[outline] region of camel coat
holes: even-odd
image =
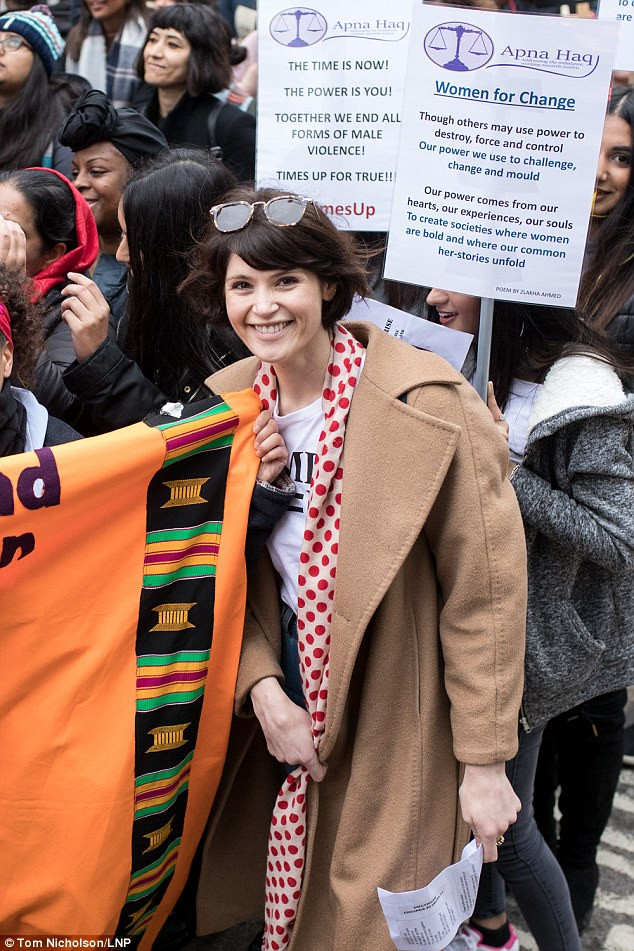
[[[397,341],[369,324],[345,324],[368,349],[346,427],[340,539],[331,637],[329,699],[319,758],[329,767],[323,783],[309,782],[306,868],[298,914],[288,949],[294,951],[388,951],[393,947],[377,898],[377,885],[395,891],[419,888],[459,856],[470,831],[461,818],[458,797],[462,763],[488,764],[512,758],[517,748],[518,713],[522,690],[526,590],[525,537],[513,489],[506,478],[508,451],[477,393],[444,360]],[[267,552],[252,577],[236,701],[236,716],[224,779],[215,804],[204,849],[198,899],[198,933],[205,934],[263,914],[266,843],[275,792],[280,783],[280,766],[267,754],[261,730],[249,710],[249,688],[266,675],[283,678],[279,664],[280,615],[277,585]],[[248,387],[255,377],[258,361],[252,357],[212,376],[207,382],[218,393]]]

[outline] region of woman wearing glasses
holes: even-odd
[[[64,42],[52,18],[43,7],[33,11],[22,11],[0,15],[0,171],[34,166],[51,167],[70,177],[72,153],[60,145],[55,136],[74,99],[82,92],[83,88],[68,89],[70,78],[62,75],[52,77],[55,65],[64,47]],[[77,83],[81,83],[78,77],[71,77]]]
[[[507,826],[515,820],[518,802],[504,776],[504,762],[515,754],[523,649],[525,555],[521,521],[506,474],[506,450],[479,398],[444,361],[394,340],[371,325],[342,323],[355,294],[367,293],[366,275],[350,234],[339,232],[310,199],[239,188],[212,210],[212,222],[184,291],[220,328],[230,325],[255,356],[213,375],[207,383],[218,392],[252,386],[272,413],[287,444],[297,497],[276,527],[253,576],[237,690],[237,713],[256,718],[235,720],[229,765],[205,846],[198,905],[198,931],[205,934],[266,911],[264,947],[323,951],[344,948],[384,951],[390,940],[377,898],[376,885],[399,891],[420,887],[459,856],[471,826],[490,861]]]

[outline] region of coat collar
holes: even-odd
[[[465,379],[445,361],[434,354],[423,352],[390,336],[375,325],[367,322],[345,321],[344,326],[368,349],[362,377],[370,377],[377,387],[390,396],[398,399],[410,390],[423,385],[434,383],[464,385]],[[205,381],[206,385],[216,393],[234,391],[251,386],[255,378],[259,364],[258,358],[250,357],[217,372]]]
[[[373,325],[346,321],[346,326],[367,348],[365,364],[354,395],[346,427],[340,539],[332,620],[330,680],[326,727],[321,746],[323,757],[329,756],[341,722],[350,680],[365,629],[421,532],[454,455],[460,432],[459,426],[417,408],[398,399],[409,391],[432,384],[464,385],[464,378],[442,359],[395,340]],[[250,386],[260,363],[254,357],[214,374],[206,383],[217,392]]]

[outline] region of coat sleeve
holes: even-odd
[[[218,145],[222,147],[223,159],[240,181],[252,181],[255,177],[255,164],[256,126],[254,117],[231,105],[225,105],[218,115],[216,134]]]
[[[97,432],[104,432],[138,422],[151,412],[158,410],[168,401],[168,397],[145,377],[137,364],[125,356],[114,341],[108,337],[88,359],[73,363],[64,373],[64,382],[69,391],[77,396],[88,409]]]
[[[241,656],[236,686],[235,703],[235,710],[238,715],[247,716],[252,713],[250,694],[251,688],[259,681],[267,677],[274,677],[283,683],[284,677],[279,661],[280,653],[280,613],[279,596],[273,567],[267,552],[263,552],[256,569],[249,580],[249,590],[257,590],[257,598],[248,598]]]
[[[488,411],[471,386],[436,387],[434,414],[460,427],[457,448],[424,530],[435,557],[441,604],[439,628],[444,664],[444,680],[451,707],[450,711],[455,757],[463,763],[485,765],[512,759],[517,749],[518,715],[522,696],[527,586],[525,536],[514,492],[506,476],[509,448],[496,430]],[[430,405],[429,387],[424,388],[414,406]]]
[[[530,468],[530,460],[517,469],[513,477],[513,483],[524,521],[556,542],[577,552],[582,559],[593,562],[611,572],[630,571],[634,568],[634,463],[631,450],[631,419],[600,416],[586,420],[576,426],[576,437],[568,441],[571,448],[567,468],[571,484],[570,495],[556,488]]]
[[[75,359],[75,355],[70,330],[61,318],[58,299],[56,295],[45,316],[45,346],[39,357],[35,370],[35,393],[40,402],[48,409],[51,414],[65,421],[73,427],[78,425],[81,412],[81,408],[72,393],[68,391],[63,378],[63,372]]]

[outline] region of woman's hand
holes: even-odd
[[[261,460],[257,476],[259,480],[272,484],[277,478],[288,462],[288,452],[282,436],[278,430],[278,425],[268,410],[263,410],[256,419],[253,430],[256,435],[254,445],[256,453]]]
[[[508,444],[509,434],[509,426],[505,419],[504,415],[496,402],[493,384],[490,380],[488,384],[487,401],[487,406],[499,431],[504,437]]]
[[[319,761],[313,739],[310,715],[286,696],[279,683],[274,677],[267,677],[255,684],[250,692],[253,708],[263,730],[269,752],[280,762],[290,765],[304,764],[314,782],[320,782],[324,777],[327,769]]]
[[[14,268],[26,276],[26,236],[20,225],[15,221],[5,218],[0,213],[0,259],[7,267]]]
[[[472,828],[477,844],[483,843],[485,863],[497,860],[497,847],[496,842],[516,820],[522,805],[506,775],[504,761],[489,765],[465,765],[464,777],[459,792],[462,814],[464,819]]]
[[[76,272],[69,272],[68,277],[74,282],[64,287],[61,293],[64,298],[61,306],[62,316],[70,330],[77,361],[87,360],[107,338],[110,309],[108,303],[96,283],[86,276]]]

